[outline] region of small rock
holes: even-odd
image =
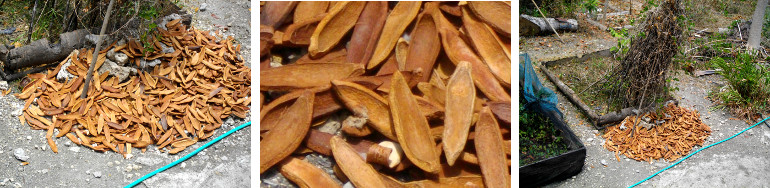
[[[26,136],[26,138],[27,140],[31,140],[33,138],[30,136]]]
[[[180,166],[181,168],[185,168],[187,166],[186,163],[187,162],[182,162]]]
[[[107,165],[111,167],[114,166],[114,163],[110,162],[108,162]]]
[[[0,90],[8,90],[9,86],[7,82],[8,81],[0,81]]]
[[[72,151],[76,153],[78,153],[80,149],[80,147],[75,146],[73,147],[69,147],[69,150]]]
[[[355,188],[352,184],[351,182],[347,182],[341,187],[344,188]]]
[[[659,168],[665,167],[668,166],[664,163],[660,162],[656,162],[654,165]]]
[[[104,61],[104,63],[98,70],[99,74],[102,74],[108,71],[109,71],[109,75],[111,75],[117,77],[120,82],[122,82],[126,80],[131,72],[132,69],[125,67],[120,66],[114,62],[108,59]]]
[[[99,178],[100,178],[102,177],[102,173],[98,171],[93,173],[94,177]]]
[[[605,166],[609,166],[607,164],[607,161],[603,159],[599,162],[603,165]]]
[[[14,154],[15,158],[21,161],[27,161],[29,158],[30,157],[26,155],[24,150],[22,148],[18,148],[14,150]]]
[[[585,141],[587,142],[591,142],[595,139],[592,138],[589,138]]]
[[[628,158],[626,158],[625,161],[630,161],[630,159]]]
[[[39,171],[41,172],[39,173],[45,174],[50,171],[48,169],[44,169]]]
[[[200,6],[199,10],[202,12],[207,10],[208,5],[206,4],[208,3],[202,3]]]
[[[114,61],[118,64],[122,66],[125,66],[128,61],[128,56],[126,54],[118,52],[118,53],[115,54],[115,58]]]
[[[223,156],[222,158],[221,156],[221,160],[226,161],[228,160],[228,157],[227,156]]]
[[[142,69],[146,69],[159,65],[161,63],[160,59],[155,59],[151,61],[147,61],[147,60],[143,58],[141,59],[140,60],[140,66]]]

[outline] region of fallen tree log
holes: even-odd
[[[634,108],[625,108],[618,112],[613,112],[603,115],[598,118],[597,126],[600,130],[601,129],[607,127],[603,125],[611,124],[623,121],[627,116],[632,116],[637,114],[633,111],[637,110]]]
[[[8,50],[0,50],[0,61],[5,63],[4,72],[11,72],[21,68],[36,66],[51,63],[57,62],[67,57],[73,50],[83,48],[89,44],[85,38],[89,33],[86,29],[81,29],[70,32],[60,34],[60,43],[51,44],[47,39],[41,39],[33,42],[28,45],[21,47]]]

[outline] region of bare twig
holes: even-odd
[[[80,97],[81,99],[86,97],[88,92],[89,84],[91,82],[93,75],[94,68],[96,65],[96,63],[100,49],[101,45],[103,42],[103,37],[105,33],[111,13],[112,7],[113,9],[114,0],[110,0],[106,14],[104,18],[100,32],[100,34],[97,38],[97,42],[96,46],[94,50],[93,57],[88,70],[85,82],[83,86],[83,89]]]
[[[546,19],[546,24],[550,27],[557,36],[559,40],[561,43],[565,43],[562,39],[559,34],[551,24]],[[533,4],[534,4],[536,8],[544,19],[546,18],[544,14],[539,8],[537,4],[534,0],[531,0]]]
[[[27,43],[30,43],[31,41],[31,36],[34,31],[35,15],[36,15],[37,3],[39,1],[35,0],[34,3],[33,9],[30,21],[30,26],[28,30],[28,38]]]

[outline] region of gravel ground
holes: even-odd
[[[0,187],[122,187],[150,172],[176,160],[202,146],[205,142],[198,143],[175,155],[160,152],[151,145],[144,153],[134,150],[134,157],[126,160],[119,154],[112,152],[100,153],[74,144],[65,138],[54,139],[59,149],[58,154],[52,152],[44,140],[45,131],[31,129],[26,125],[21,125],[17,117],[12,115],[23,107],[23,102],[10,95],[0,97],[0,159]],[[250,183],[250,128],[246,128],[233,134],[188,160],[145,181],[137,187],[248,187]],[[250,2],[233,0],[217,1],[193,1],[183,1],[185,10],[193,14],[193,26],[201,30],[219,30],[224,36],[234,36],[237,42],[243,45],[241,54],[249,66],[250,45],[249,36]],[[229,117],[213,137],[218,136],[250,120]],[[19,158],[28,157],[29,165],[23,165],[15,154],[18,149]],[[205,10],[201,11],[200,6],[206,2]]]

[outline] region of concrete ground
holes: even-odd
[[[730,140],[699,152],[676,166],[643,183],[638,187],[770,187],[770,182],[767,178],[770,173],[770,128],[764,125],[753,128]],[[555,88],[552,82],[538,73],[545,86],[557,92],[559,102],[558,107],[564,114],[565,121],[586,146],[587,150],[587,158],[582,172],[571,178],[544,186],[545,187],[628,187],[644,179],[658,171],[674,163],[661,160],[652,163],[635,161],[620,155],[620,161],[616,160],[614,153],[603,148],[604,139],[600,137],[600,133],[589,124],[587,118]],[[711,127],[713,131],[710,137],[706,141],[704,146],[720,141],[729,137],[752,125],[737,119],[725,110],[715,108],[713,103],[707,97],[708,93],[715,88],[720,88],[726,83],[720,75],[711,75],[697,78],[680,71],[675,77],[681,80],[673,84],[681,89],[675,92],[675,96],[682,106],[697,110],[705,124]],[[700,148],[696,147],[693,152]]]
[[[47,145],[44,136],[46,131],[30,129],[28,125],[21,125],[17,117],[10,115],[15,111],[23,107],[23,102],[10,95],[0,97],[0,187],[123,187],[142,176],[176,160],[202,146],[205,142],[200,142],[175,155],[160,152],[152,145],[143,153],[134,149],[134,157],[126,160],[119,154],[112,152],[99,153],[84,147],[74,145],[66,138],[55,139],[60,153],[53,153]],[[251,131],[248,127],[233,134],[177,166],[160,173],[138,185],[137,187],[248,187],[250,183],[250,137]],[[234,36],[237,42],[243,45],[241,54],[250,66],[249,59],[250,44],[249,37],[250,2],[237,0],[213,1],[190,0],[181,2],[184,9],[193,14],[192,25],[201,30],[218,30],[225,35]],[[226,119],[225,124],[213,135],[216,137],[250,120],[230,117]],[[28,158],[29,165],[23,165],[15,157],[13,152],[18,149],[22,149]],[[205,2],[205,11],[199,10]]]

